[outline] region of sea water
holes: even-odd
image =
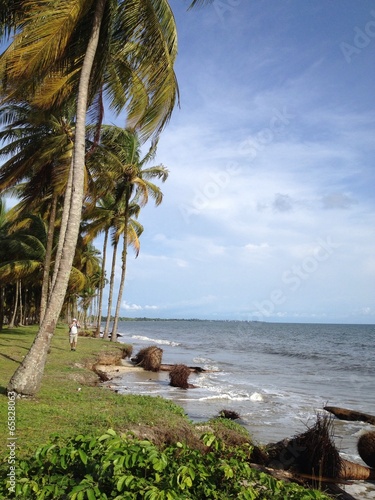
[[[183,408],[192,421],[204,421],[219,414],[222,409],[235,411],[241,416],[241,424],[248,429],[256,443],[265,444],[278,441],[303,432],[314,424],[319,413],[324,413],[323,406],[337,406],[375,415],[375,325],[289,324],[254,322],[181,320],[183,321],[128,321],[119,323],[120,342],[132,343],[134,355],[144,347],[155,345],[163,349],[163,363],[199,366],[207,371],[189,376],[189,382],[197,388],[185,390],[169,386],[168,372],[127,373],[115,382],[120,392],[153,395],[172,399]],[[361,422],[350,422],[334,419],[334,441],[343,457],[364,465],[358,454],[356,445],[359,436],[365,431],[375,430],[375,426]],[[375,499],[375,484],[356,482],[345,487],[356,499]]]

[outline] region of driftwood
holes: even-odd
[[[375,416],[360,412],[353,410],[345,409],[337,407],[325,406],[323,409],[331,413],[341,420],[354,421],[360,421],[368,423],[375,425]]]
[[[198,366],[188,366],[190,372],[197,373],[209,372],[213,372],[213,370],[208,370]],[[160,370],[163,371],[171,371],[175,365],[176,364],[168,364],[162,363],[160,367]]]
[[[276,469],[255,463],[250,463],[250,466],[255,469],[270,475],[276,479],[286,482],[292,482],[304,486],[308,485],[316,488],[317,479],[315,476],[295,473],[283,470]],[[357,500],[353,496],[346,492],[336,484],[338,481],[330,478],[319,478],[319,486],[322,491],[326,491],[334,494],[337,500]],[[342,483],[345,481],[341,480],[338,482]]]
[[[357,446],[358,452],[363,461],[370,467],[375,468],[375,431],[370,431],[361,435],[358,441]]]

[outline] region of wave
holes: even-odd
[[[256,392],[250,395],[248,394],[225,393],[221,393],[214,395],[198,397],[198,401],[213,401],[217,400],[238,401],[251,401],[255,402],[264,400],[261,394]]]
[[[151,342],[162,345],[178,346],[181,344],[180,343],[163,339],[156,339],[141,335],[132,335],[131,338],[133,339],[140,340],[144,341]]]

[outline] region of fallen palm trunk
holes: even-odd
[[[341,459],[341,468],[339,476],[340,479],[349,480],[375,480],[375,470],[365,466],[345,460],[346,459]]]
[[[375,416],[349,409],[344,409],[339,407],[325,406],[323,409],[331,413],[341,420],[356,421],[360,421],[368,423],[375,425]]]
[[[268,474],[278,480],[281,480],[285,482],[293,482],[305,486],[307,485],[316,487],[317,478],[313,476],[304,474],[299,474],[283,470],[270,468],[256,463],[251,463],[250,466],[255,469]],[[357,500],[352,496],[337,485],[338,480],[327,478],[319,478],[319,485],[321,490],[334,494],[336,499],[343,500]],[[342,483],[344,482],[341,478],[338,482]]]
[[[365,466],[347,461],[341,458],[333,442],[332,435],[332,418],[318,415],[316,424],[306,432],[297,436],[292,439],[286,439],[280,442],[266,446],[266,451],[269,458],[267,465],[273,468],[288,470],[297,474],[313,477],[317,480],[320,478],[328,478],[340,480],[370,480],[375,479],[375,471]]]
[[[209,370],[202,368],[198,366],[190,366],[188,367],[191,373],[192,372],[197,373],[208,372],[213,372],[213,370]],[[176,364],[168,364],[162,363],[160,367],[160,370],[163,371],[171,371],[175,365]]]

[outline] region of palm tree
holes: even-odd
[[[16,218],[23,214],[37,209],[41,213],[49,217],[48,239],[46,251],[40,309],[40,318],[43,319],[48,296],[53,240],[58,206],[66,189],[73,148],[74,126],[66,116],[72,115],[69,109],[62,110],[57,114],[52,114],[31,106],[25,102],[9,104],[0,110],[0,124],[6,125],[0,133],[0,142],[6,143],[0,150],[0,157],[10,158],[0,168],[0,191],[12,189],[22,201],[18,204],[19,210],[15,214]]]
[[[109,338],[109,328],[111,319],[111,315],[115,278],[116,261],[118,245],[121,237],[124,233],[126,227],[124,223],[125,218],[121,204],[116,201],[114,195],[106,193],[104,197],[99,199],[95,207],[86,206],[83,215],[85,221],[84,230],[86,233],[85,240],[90,241],[104,231],[103,255],[102,264],[102,273],[100,283],[100,291],[101,292],[104,286],[104,275],[106,259],[106,251],[110,233],[113,247],[107,311],[107,317],[103,336],[104,340]],[[139,237],[144,228],[133,218],[138,216],[140,208],[138,205],[134,204],[129,207],[129,220],[127,226],[127,230],[129,234],[127,237],[137,255],[139,251]],[[97,325],[97,336],[99,336],[100,331],[102,304],[102,292],[100,294],[99,301],[99,307]]]
[[[175,25],[172,12],[166,0],[138,0],[120,3],[116,0],[67,0],[63,2],[55,0],[33,0],[26,2],[7,2],[0,12],[0,35],[7,35],[14,30],[14,41],[0,58],[0,78],[3,82],[5,97],[13,99],[28,94],[35,104],[49,109],[60,105],[72,96],[76,97],[76,130],[70,180],[65,198],[62,230],[60,234],[63,249],[52,291],[39,332],[28,354],[9,382],[8,389],[18,393],[33,395],[39,388],[50,342],[62,307],[79,232],[84,186],[85,138],[86,116],[88,106],[100,90],[104,89],[114,109],[119,112],[127,105],[128,118],[133,125],[141,128],[143,138],[160,132],[171,115],[177,97],[177,86],[173,68],[177,50]]]
[[[122,268],[118,295],[111,340],[116,341],[118,322],[125,281],[128,244],[135,248],[137,256],[139,251],[139,243],[140,229],[135,220],[130,218],[131,212],[136,207],[143,207],[148,201],[149,196],[155,200],[156,205],[160,204],[163,197],[159,187],[152,183],[150,179],[159,178],[164,182],[168,176],[168,170],[162,165],[147,168],[143,167],[155,158],[157,144],[154,142],[145,156],[141,159],[141,145],[138,135],[132,131],[113,126],[102,126],[100,156],[104,150],[106,161],[106,172],[113,176],[113,181],[115,185],[115,191],[114,202],[117,207],[117,225],[120,220],[123,227],[122,232],[123,237],[122,260]],[[110,315],[110,309],[107,316],[107,322]],[[95,153],[93,157],[95,162]]]
[[[88,204],[84,207],[83,214],[83,231],[85,234],[84,241],[91,241],[104,231],[104,239],[102,253],[102,266],[99,287],[99,291],[98,310],[96,330],[95,336],[100,337],[100,332],[102,317],[103,290],[105,285],[105,271],[108,240],[110,231],[113,221],[115,212],[114,197],[110,192],[105,193],[97,200],[96,205]],[[112,261],[115,260],[116,252],[115,250],[112,257]],[[110,288],[110,297],[112,297],[113,289]],[[108,332],[105,338],[108,338]]]

